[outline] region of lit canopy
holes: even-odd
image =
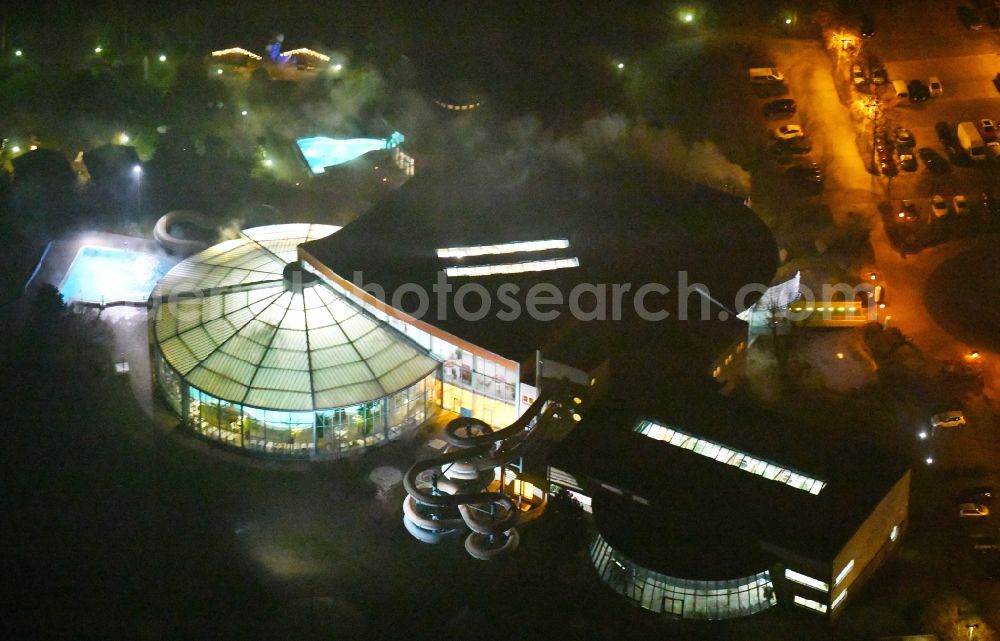
[[[214,57],[221,57],[233,55],[241,56],[245,56],[258,61],[262,59],[261,56],[243,48],[239,47],[234,47],[215,51],[210,54]]]
[[[323,282],[306,272],[288,268],[295,264],[297,244],[337,232],[338,226],[289,224],[247,229],[236,239],[220,243],[180,263],[161,280],[152,294],[155,339],[164,358],[189,384],[215,397],[249,406],[278,410],[303,411],[340,407],[375,400],[412,385],[434,370],[439,364],[396,331],[357,308]],[[299,285],[288,285],[293,278]]]

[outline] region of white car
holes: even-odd
[[[962,411],[955,410],[936,414],[931,417],[931,423],[934,428],[959,427],[966,424],[966,420]]]
[[[952,207],[956,215],[963,215],[969,212],[969,204],[967,198],[963,195],[955,195],[952,200]]]
[[[930,76],[928,80],[928,86],[931,96],[934,97],[940,96],[943,92],[943,87],[940,80],[937,76]]]
[[[800,125],[788,124],[775,129],[773,133],[773,137],[779,140],[788,140],[803,137],[804,133]]]
[[[942,218],[948,215],[949,211],[949,207],[947,202],[942,195],[934,195],[931,200],[931,208],[935,218]]]
[[[983,504],[971,503],[963,503],[959,505],[959,517],[985,517],[989,515],[989,508]]]

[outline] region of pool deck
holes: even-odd
[[[113,360],[118,363],[123,359],[129,363],[128,377],[135,396],[147,414],[152,415],[154,405],[152,393],[147,327],[147,313],[144,307],[139,308],[123,307],[102,310],[90,309],[80,313],[95,314],[110,325],[113,335]],[[26,288],[26,292],[29,296],[46,282],[58,288],[65,278],[80,249],[86,246],[128,250],[163,256],[167,255],[154,240],[102,232],[84,232],[53,242],[40,267]]]
[[[25,289],[29,295],[44,283],[49,283],[58,288],[65,278],[80,249],[85,246],[101,247],[142,252],[162,256],[168,256],[154,240],[102,232],[81,232],[71,237],[54,241],[38,271]]]

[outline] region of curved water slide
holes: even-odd
[[[153,231],[154,240],[167,250],[178,255],[186,256],[207,248],[209,244],[201,241],[179,238],[170,234],[170,228],[177,223],[187,223],[208,230],[213,230],[214,226],[199,212],[192,210],[175,210],[166,213],[156,221]]]
[[[486,491],[493,479],[495,468],[508,464],[519,456],[525,444],[535,431],[529,429],[544,413],[558,410],[567,394],[568,386],[560,381],[552,381],[522,416],[506,427],[495,430],[482,420],[469,417],[457,417],[447,425],[443,437],[451,449],[440,455],[415,463],[404,476],[403,483],[407,495],[403,503],[404,525],[415,538],[424,542],[437,543],[445,537],[464,528],[471,530],[465,541],[466,550],[475,558],[487,560],[516,548],[520,539],[515,526],[522,516],[513,500],[502,491]],[[428,484],[426,477],[432,470],[434,479]]]

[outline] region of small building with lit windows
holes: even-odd
[[[738,618],[777,606],[805,608],[833,619],[891,552],[907,524],[910,481],[909,467],[895,456],[833,434],[820,426],[795,424],[782,417],[719,395],[714,384],[648,385],[638,388],[618,378],[607,396],[587,412],[581,423],[549,458],[551,484],[570,492],[592,513],[597,534],[590,548],[591,559],[605,584],[646,610],[684,618],[711,620]]]

